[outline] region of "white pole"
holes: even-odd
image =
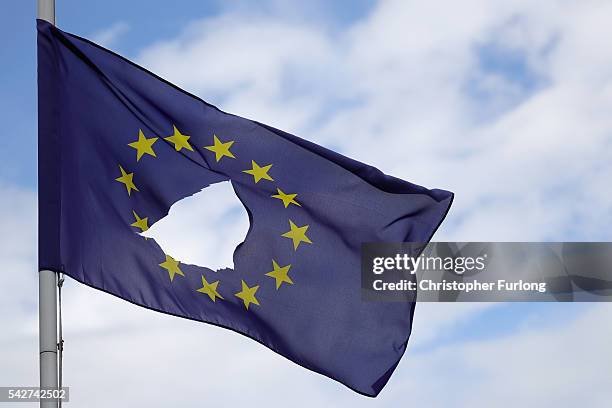
[[[40,19],[45,20],[54,25],[55,25],[55,0],[37,0],[37,17]]]
[[[43,270],[39,272],[39,341],[40,383],[40,387],[58,388],[58,383],[57,324],[57,273],[47,270]],[[52,24],[55,24],[55,0],[37,0],[37,17],[47,21]],[[57,402],[40,400],[40,408],[54,408],[58,406]]]
[[[39,335],[40,387],[53,388],[58,388],[58,365],[57,342],[57,302],[56,298],[57,282],[57,276],[55,272],[47,270],[43,270],[39,272]],[[41,399],[40,408],[57,407],[57,403],[53,402],[43,402]]]

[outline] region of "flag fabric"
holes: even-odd
[[[227,328],[257,341],[302,366],[332,378],[365,395],[376,396],[389,379],[407,347],[415,304],[410,302],[366,302],[361,297],[360,246],[366,242],[428,242],[448,212],[453,196],[449,191],[427,189],[387,175],[374,168],[267,125],[224,112],[104,48],[38,20],[39,129],[39,267],[65,273],[76,280],[149,309]],[[244,241],[234,250],[234,269],[216,270],[183,262],[140,233],[168,214],[170,206],[214,183],[229,181],[249,215],[250,227]],[[200,240],[215,240],[220,232],[200,236]]]

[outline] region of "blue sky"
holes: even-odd
[[[108,41],[108,46],[226,110],[264,121],[374,165],[388,173],[426,186],[450,189],[457,194],[456,204],[435,239],[465,241],[609,240],[612,236],[604,226],[612,223],[612,191],[607,187],[612,176],[612,124],[608,118],[612,102],[612,52],[598,42],[612,35],[604,16],[612,10],[595,2],[505,2],[472,0],[459,7],[450,2],[298,1],[181,1],[170,7],[164,1],[86,2],[58,1],[57,22],[61,29],[95,40]],[[519,393],[499,403],[571,406],[576,397],[591,391],[587,406],[602,406],[611,396],[600,375],[612,334],[605,304],[460,304],[424,305],[419,309],[409,350],[384,395],[375,401],[361,399],[331,381],[310,373],[228,333],[144,311],[70,282],[67,286],[66,330],[72,349],[66,357],[67,383],[91,392],[92,383],[130,381],[136,387],[163,386],[168,370],[196,374],[203,370],[192,362],[195,349],[222,345],[230,365],[243,360],[245,372],[226,371],[234,388],[210,377],[206,386],[187,381],[176,389],[192,398],[183,405],[190,406],[202,390],[245,390],[256,402],[273,392],[277,404],[396,406],[399,396],[413,393],[415,406],[443,406],[451,400],[460,405],[491,406],[487,392],[503,393],[504,381]],[[0,383],[35,383],[36,319],[35,243],[36,233],[36,128],[35,1],[11,1],[4,6],[0,53],[0,117],[7,130],[0,146],[0,178],[2,254],[7,269],[16,274],[11,291],[0,296],[0,319],[9,329],[0,341],[9,368],[0,372]],[[153,234],[164,246],[196,263],[224,262],[246,231],[246,216],[230,191],[209,189],[179,205]],[[558,371],[575,371],[602,389],[594,393],[587,384],[564,387]],[[205,220],[207,196],[228,204],[210,223]],[[198,243],[198,235],[222,227],[227,233],[215,243]],[[482,391],[471,379],[478,378],[484,390],[482,401],[474,401],[464,390]],[[529,387],[529,371],[547,384],[540,392]],[[436,391],[437,376],[444,378],[452,400]],[[107,362],[90,357],[91,346],[107,351]],[[149,367],[147,351],[169,356]],[[282,385],[282,393],[259,378],[265,375]],[[112,379],[102,374],[120,365],[124,372]],[[131,350],[133,361],[124,363],[126,350]],[[88,379],[83,375],[89,367],[97,367]],[[575,356],[561,354],[572,345]],[[543,342],[548,346],[545,353],[536,346]],[[168,396],[156,396],[160,407]],[[122,398],[137,401],[129,391]],[[229,401],[244,403],[239,394]],[[194,217],[203,223],[192,226]]]

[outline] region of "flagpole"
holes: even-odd
[[[41,270],[39,273],[39,352],[40,374],[40,388],[45,387],[57,389],[58,385],[57,321],[57,274],[49,270]],[[55,25],[55,0],[37,0],[37,17],[50,23]],[[41,400],[40,407],[45,408],[57,407],[58,403],[54,401],[47,401]]]
[[[57,389],[58,385],[57,322],[57,303],[56,305],[57,275],[55,272],[48,270],[41,270],[39,273],[39,349],[40,353],[39,357],[40,367],[40,387]],[[40,408],[57,407],[57,402],[45,402],[41,400]]]

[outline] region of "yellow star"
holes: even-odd
[[[173,281],[175,275],[177,274],[183,276],[185,276],[183,272],[179,269],[180,262],[175,260],[175,259],[170,256],[166,254],[166,260],[158,265],[160,266],[168,271],[171,282]]]
[[[283,204],[286,209],[290,204],[294,204],[298,206],[302,206],[296,201],[295,200],[295,196],[296,198],[297,194],[286,194],[279,189],[281,188],[277,188],[278,195],[273,195],[270,197],[276,198],[282,200]]]
[[[242,290],[234,295],[243,300],[245,306],[248,311],[250,303],[259,305],[259,303],[255,296],[255,294],[259,288],[259,284],[253,287],[249,287],[243,279],[242,282]]]
[[[223,300],[224,298],[218,293],[217,288],[219,281],[216,281],[212,283],[208,283],[204,276],[202,274],[202,283],[203,287],[199,289],[197,289],[197,291],[208,295],[213,302],[216,302],[217,297]]]
[[[186,148],[187,150],[194,151],[188,141],[190,138],[190,136],[184,135],[173,125],[174,133],[173,135],[165,138],[164,139],[174,144],[176,151],[180,151],[182,148]]]
[[[296,250],[301,242],[306,242],[304,243],[312,244],[311,240],[306,236],[306,232],[310,225],[304,225],[306,226],[299,227],[290,220],[289,219],[290,225],[290,231],[287,232],[281,235],[284,237],[289,238],[293,240],[294,250]]]
[[[226,156],[230,158],[236,158],[229,149],[236,142],[230,141],[222,143],[215,134],[213,135],[214,139],[214,145],[210,146],[205,146],[206,149],[211,151],[215,153],[215,158],[218,163],[222,157]]]
[[[288,275],[289,270],[292,266],[290,264],[284,267],[280,267],[275,260],[272,260],[274,270],[265,274],[267,276],[274,278],[276,281],[276,289],[278,290],[282,283],[285,282],[289,284],[293,284],[293,282]]]
[[[253,175],[255,183],[258,183],[262,179],[271,180],[269,181],[274,181],[272,177],[267,174],[267,173],[273,165],[271,164],[261,167],[254,161],[252,159],[252,169],[247,170],[243,170],[243,172],[249,174]]]
[[[148,224],[148,217],[142,218],[141,218],[137,215],[135,211],[133,211],[134,219],[135,217],[135,222],[130,225],[132,226],[141,229],[141,232],[145,232],[149,229]]]
[[[127,190],[129,196],[131,194],[131,190],[139,191],[137,187],[135,185],[133,181],[133,177],[134,173],[128,173],[123,169],[121,165],[119,165],[120,170],[122,175],[121,177],[114,179],[117,181],[124,184]]]
[[[156,158],[156,155],[152,147],[152,146],[158,139],[158,137],[155,137],[147,139],[144,135],[141,129],[139,129],[138,140],[127,145],[137,150],[137,162],[144,154],[148,154]]]

